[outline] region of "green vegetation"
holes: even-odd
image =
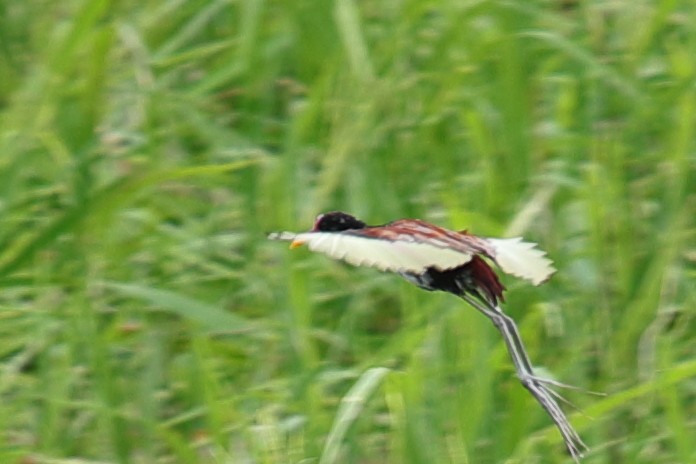
[[[696,85],[696,15],[693,2],[682,0],[631,1],[283,0],[64,0],[59,2],[6,0],[0,10],[0,463],[570,463],[551,421],[518,382],[498,334],[485,318],[450,295],[422,292],[395,276],[349,266],[265,239],[265,231],[308,229],[317,213],[341,208],[375,224],[412,216],[482,235],[523,235],[548,251],[560,270],[549,283],[537,288],[507,277],[506,310],[518,321],[533,360],[545,375],[608,396],[562,391],[581,411],[565,410],[592,450],[584,463],[696,463],[696,241]]]

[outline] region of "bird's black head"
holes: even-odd
[[[319,215],[316,219],[312,231],[331,232],[337,232],[354,229],[361,229],[367,227],[365,223],[346,213],[340,212],[331,212]]]

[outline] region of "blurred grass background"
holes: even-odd
[[[341,208],[375,224],[410,216],[483,235],[525,235],[550,253],[560,271],[539,289],[507,277],[507,310],[517,321],[538,370],[565,383],[607,393],[606,398],[565,390],[580,412],[565,408],[591,449],[587,463],[696,463],[695,179],[696,151],[696,9],[693,1],[317,0],[68,0],[60,1],[0,2],[0,462],[15,463],[503,463],[569,463],[556,429],[515,377],[501,341],[486,319],[453,297],[419,291],[397,277],[351,267],[265,240],[268,230],[306,230],[319,212]]]

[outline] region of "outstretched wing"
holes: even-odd
[[[374,267],[384,271],[421,273],[430,267],[442,271],[460,266],[470,261],[474,255],[482,255],[492,260],[505,272],[526,279],[537,285],[546,280],[555,270],[543,251],[537,249],[535,243],[525,242],[520,238],[504,239],[483,238],[464,232],[455,232],[419,220],[403,219],[381,226],[335,232],[308,232],[295,234],[290,232],[271,233],[269,239],[292,241],[295,246],[306,244],[310,249],[358,266]]]
[[[536,244],[529,242],[524,242],[520,237],[507,239],[499,239],[489,238],[485,239],[491,246],[493,250],[493,255],[488,257],[494,260],[503,271],[507,273],[530,281],[535,285],[539,285],[548,279],[556,270],[553,266],[553,262],[546,257],[546,253],[536,247]]]
[[[384,235],[386,229],[387,235],[391,234],[395,235],[394,239],[399,240],[401,236],[410,236],[419,241],[426,241],[435,245],[455,249],[463,253],[472,254],[480,254],[492,260],[506,273],[525,279],[536,285],[543,283],[556,271],[551,260],[546,257],[546,253],[538,248],[535,243],[523,241],[521,237],[501,239],[479,237],[468,233],[467,231],[455,232],[429,224],[419,220],[410,220],[406,219],[394,222],[377,232]]]
[[[441,270],[457,267],[470,261],[473,254],[417,240],[413,237],[409,238],[405,236],[398,240],[392,240],[379,237],[374,233],[374,228],[337,232],[308,232],[296,234],[288,232],[274,233],[269,235],[269,239],[293,241],[291,246],[307,245],[310,250],[322,253],[336,259],[340,259],[357,266],[375,267],[383,271],[421,273],[431,266]],[[366,234],[367,230],[373,232]]]

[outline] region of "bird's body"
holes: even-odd
[[[528,280],[537,285],[548,279],[555,271],[550,260],[533,244],[516,239],[498,239],[478,237],[465,231],[455,232],[415,219],[403,219],[380,226],[370,226],[347,213],[333,212],[318,216],[311,231],[303,233],[280,232],[268,235],[270,239],[291,241],[291,248],[306,244],[310,249],[356,265],[363,265],[397,273],[410,282],[425,290],[449,292],[463,299],[489,318],[502,335],[521,382],[549,414],[557,426],[573,459],[578,463],[585,446],[554,399],[558,394],[548,388],[548,384],[561,385],[536,376],[514,321],[502,311],[499,305],[503,300],[504,287],[488,261],[493,262],[505,272]]]
[[[402,277],[421,288],[430,291],[444,291],[460,296],[466,293],[478,292],[493,304],[504,301],[503,292],[505,288],[489,265],[480,257],[475,255],[469,262],[451,269],[441,270],[431,266],[421,273],[401,272]]]
[[[319,215],[311,231],[302,233],[281,232],[269,234],[270,239],[292,241],[292,248],[306,244],[311,249],[348,262],[355,265],[375,267],[381,270],[401,273],[422,274],[431,268],[438,271],[449,271],[475,261],[475,257],[489,259],[500,267],[504,272],[526,279],[537,285],[548,279],[555,270],[550,260],[533,243],[523,242],[520,238],[500,239],[479,237],[465,231],[457,232],[442,228],[417,219],[403,219],[380,226],[368,226],[363,222],[345,213],[335,212]],[[489,281],[491,274],[497,282],[494,272],[483,259],[471,267],[463,267],[461,271],[473,271],[475,278],[477,269],[486,273],[480,277]],[[487,281],[485,287],[496,288]],[[502,288],[497,295],[502,296]]]

